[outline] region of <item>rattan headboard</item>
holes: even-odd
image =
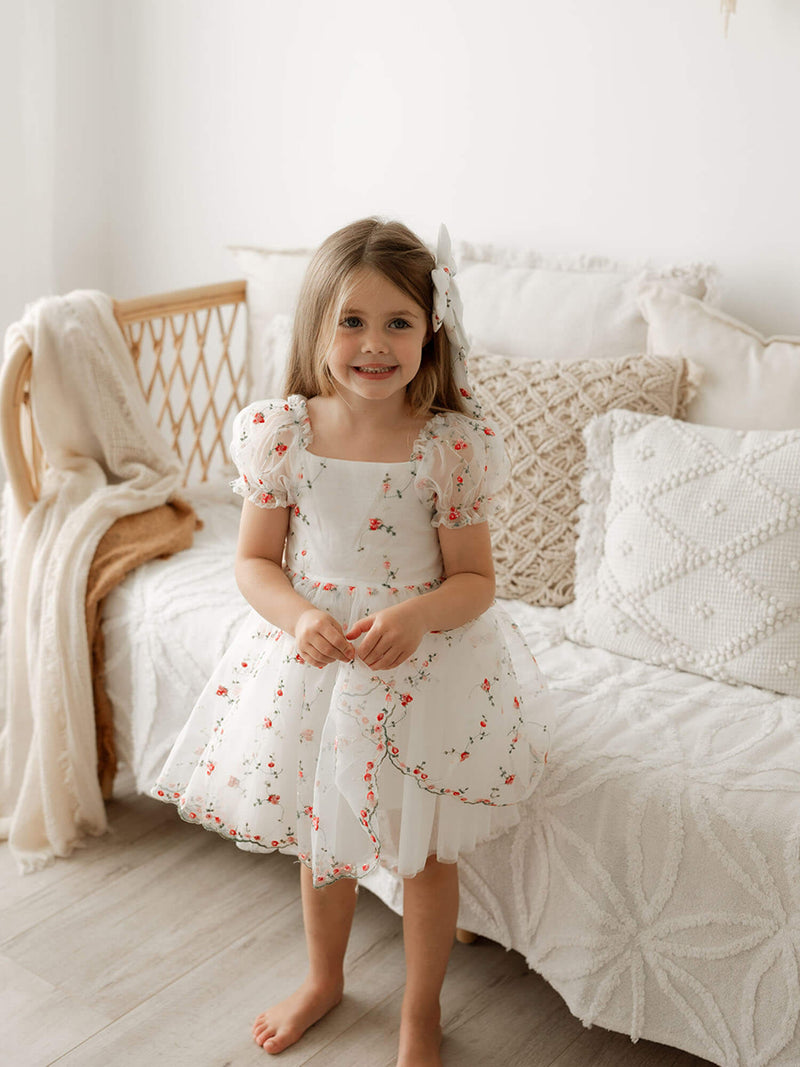
[[[227,444],[232,415],[245,404],[245,365],[246,317],[244,309],[246,282],[235,281],[114,303],[115,315],[132,356],[141,387],[156,422],[184,466],[184,483],[206,480],[211,473],[229,463]],[[44,461],[33,422],[30,398],[32,355],[25,347],[4,365],[0,389],[0,423],[3,455],[8,477],[23,515],[27,513],[38,498]]]

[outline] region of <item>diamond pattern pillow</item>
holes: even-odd
[[[677,668],[731,683],[745,683],[800,697],[800,430],[746,431],[704,426],[616,410],[591,421],[585,431],[587,465],[582,487],[585,502],[580,509],[575,616],[566,631],[570,638],[654,664]]]
[[[522,360],[490,355],[472,355],[469,362],[471,381],[487,418],[502,432],[511,465],[511,480],[495,498],[496,510],[492,531],[498,596],[525,600],[532,604],[558,607],[573,601],[576,526],[585,453],[582,429],[594,415],[617,408],[681,417],[700,380],[695,366],[682,358],[638,355],[605,360],[595,359],[566,363]]]

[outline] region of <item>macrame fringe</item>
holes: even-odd
[[[688,408],[691,403],[696,397],[706,374],[705,368],[697,362],[685,357],[683,375],[679,387],[679,401],[676,406],[675,419],[685,419]]]

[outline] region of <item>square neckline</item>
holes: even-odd
[[[438,418],[443,418],[446,413],[442,412],[435,413],[423,424],[413,442],[408,459],[396,461],[358,460],[325,456],[312,452],[308,446],[313,442],[314,434],[308,409],[308,398],[296,394],[302,404],[303,412],[303,420],[306,424],[307,432],[302,438],[300,443],[304,452],[315,459],[329,463],[341,463],[355,465],[375,467],[405,467],[415,462],[414,456],[419,452],[424,437],[431,423]]]

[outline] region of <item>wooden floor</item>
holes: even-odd
[[[245,854],[214,835],[182,823],[171,808],[143,797],[132,797],[110,804],[111,835],[93,840],[75,856],[34,875],[19,876],[5,846],[0,849],[0,1063],[13,1067],[145,1067],[243,1067],[274,1062],[283,1067],[384,1067],[393,1063],[404,975],[401,920],[367,890],[360,894],[347,965],[348,991],[341,1005],[275,1061],[250,1040],[251,1019],[302,979],[305,959],[296,864],[288,857]],[[445,1065],[458,1067],[701,1067],[706,1061],[667,1047],[581,1025],[557,994],[516,955],[482,939],[470,946],[455,945],[443,994]]]

